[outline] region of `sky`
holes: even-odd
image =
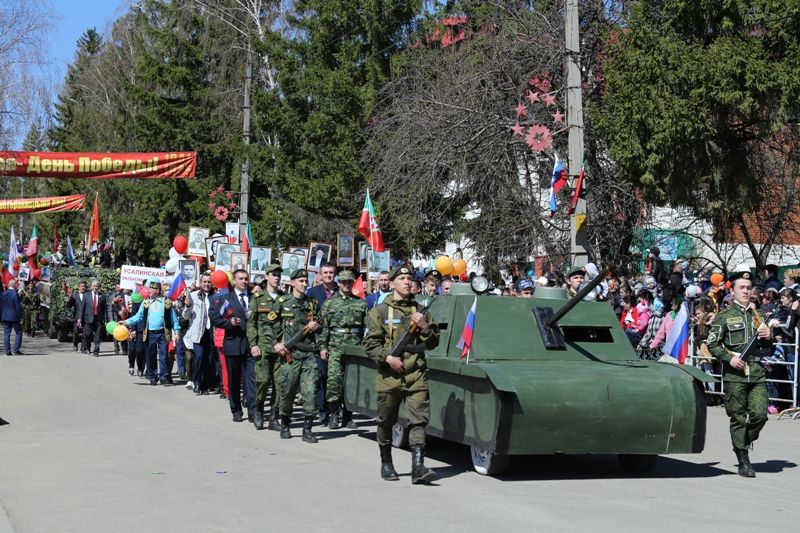
[[[66,74],[67,66],[73,60],[78,38],[89,28],[95,27],[101,35],[106,35],[112,22],[127,11],[129,0],[47,0],[50,5],[56,13],[58,21],[53,29],[49,39],[50,44],[46,56],[55,68],[56,82],[60,83]]]

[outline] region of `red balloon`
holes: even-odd
[[[41,275],[41,270],[37,268],[35,269],[33,269],[31,273],[34,280],[39,280]]]
[[[184,254],[187,250],[188,244],[188,240],[185,236],[181,235],[177,235],[173,241],[173,246],[176,251],[180,254]]]
[[[221,270],[217,270],[212,274],[211,279],[212,283],[216,288],[221,289],[227,287],[229,283],[229,279],[227,273]]]

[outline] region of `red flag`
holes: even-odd
[[[355,279],[352,290],[355,295],[360,298],[364,300],[365,292],[362,278],[359,274]]]
[[[240,245],[241,252],[248,253],[253,245],[253,238],[249,220],[248,221],[241,235],[241,247]]]
[[[378,225],[375,210],[369,195],[369,190],[367,190],[365,201],[357,230],[362,234],[367,241],[370,247],[376,252],[385,252],[385,247],[381,231]]]
[[[585,175],[585,169],[582,167],[576,182],[575,190],[574,190],[568,209],[568,215],[574,214],[582,189],[582,186]]]
[[[99,200],[97,192],[96,194],[88,237],[86,245],[88,250],[92,250],[94,245],[95,250],[100,239],[99,210]]]

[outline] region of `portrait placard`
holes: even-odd
[[[332,249],[332,245],[325,243],[313,241],[309,243],[309,248],[310,252],[308,258],[307,269],[311,272],[318,272],[323,264],[329,261]]]
[[[337,266],[354,266],[354,236],[352,235],[337,234],[337,260],[336,262]]]
[[[190,227],[189,232],[189,240],[186,255],[202,257],[207,257],[206,239],[209,237],[210,232],[209,228]]]

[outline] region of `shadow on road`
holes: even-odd
[[[7,425],[11,423],[9,422],[4,419],[0,417],[0,426]]]
[[[793,468],[798,467],[796,463],[790,461],[780,460],[770,460],[760,463],[753,463],[753,468],[756,472],[767,473],[777,473],[789,468]]]

